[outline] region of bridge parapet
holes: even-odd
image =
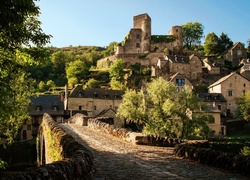
[[[37,143],[38,151],[38,161],[41,165],[39,167],[32,169],[26,172],[22,172],[14,176],[6,178],[7,179],[44,179],[68,179],[72,180],[77,179],[92,179],[94,171],[93,156],[91,152],[86,148],[74,140],[73,136],[66,134],[64,130],[60,128],[58,124],[52,119],[50,115],[44,114],[42,122],[40,126],[39,131]]]

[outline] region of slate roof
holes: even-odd
[[[96,117],[101,117],[107,113],[109,111],[113,111],[114,113],[115,114],[116,114],[115,110],[111,108],[107,109],[105,109],[95,116]]]
[[[168,55],[164,58],[167,60],[169,60],[173,62],[174,63],[189,63],[189,57],[187,56],[179,56],[173,55],[175,56],[171,55]]]
[[[123,91],[117,90],[110,90],[98,88],[89,88],[83,89],[83,87],[81,85],[77,85],[71,92],[69,95],[69,97],[74,98],[78,98],[82,97],[83,98],[88,98],[105,99],[122,99]]]
[[[223,95],[220,93],[201,93],[197,96],[199,96],[199,100],[201,101],[208,102],[227,102]]]
[[[55,115],[59,115],[63,116],[64,114],[64,104],[61,99],[61,96],[59,95],[40,95],[36,97],[31,97],[30,114],[32,116],[40,116],[44,114],[45,113],[47,113],[52,116]]]
[[[223,77],[212,84],[207,88],[210,88],[219,84],[220,84],[226,80],[230,77],[236,74],[237,74],[242,77],[246,79],[247,80],[249,79],[247,79],[241,75],[239,74],[235,71],[236,72],[232,72],[232,73],[228,75]]]

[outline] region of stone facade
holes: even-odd
[[[208,92],[211,93],[220,93],[223,95],[227,102],[227,116],[231,115],[231,116],[235,114],[237,109],[237,105],[236,103],[238,98],[242,97],[245,93],[250,87],[250,81],[236,72],[234,72],[220,79],[212,84],[208,87]]]
[[[114,90],[107,90],[103,89],[89,88],[83,89],[83,87],[79,85],[77,85],[65,99],[65,104],[68,104],[67,105],[64,110],[70,111],[71,114],[74,114],[74,111],[77,111],[79,113],[82,111],[86,111],[88,116],[94,117],[103,111],[103,110],[111,108],[115,110],[117,110],[117,109],[122,101],[122,97],[123,93],[122,91]]]
[[[240,69],[240,73],[241,75],[249,80],[250,80],[250,59],[243,59],[240,64],[243,65]]]
[[[238,66],[240,62],[243,58],[247,58],[247,53],[245,48],[243,44],[239,42],[235,43],[233,47],[230,48],[223,53],[223,59],[231,61],[233,66]]]

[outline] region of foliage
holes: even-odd
[[[112,79],[119,82],[123,82],[124,80],[124,75],[125,75],[124,71],[125,65],[122,59],[115,59],[117,60],[113,63],[115,64],[112,64],[109,70],[110,75],[110,79]]]
[[[158,78],[147,84],[145,90],[137,91],[139,92],[128,90],[126,91],[123,97],[123,101],[118,109],[118,116],[127,120],[132,121],[136,123],[143,123],[144,125],[143,132],[159,136],[169,136],[175,138],[191,139],[196,138],[204,138],[208,136],[211,132],[206,123],[211,117],[200,111],[197,111],[201,105],[198,101],[198,97],[194,94],[186,86],[183,91],[179,93],[176,92],[176,86],[168,82],[162,78]]]
[[[32,0],[20,1],[1,0],[0,3],[0,12],[1,16],[0,23],[0,82],[1,87],[0,94],[0,107],[1,105],[0,114],[0,133],[6,137],[8,142],[13,142],[17,134],[19,129],[25,120],[29,119],[28,108],[30,101],[29,97],[30,97],[33,91],[32,87],[34,82],[29,78],[29,74],[25,71],[27,67],[33,64],[37,64],[37,61],[43,60],[47,53],[47,51],[40,47],[48,43],[51,36],[44,33],[41,28],[41,23],[38,19],[39,9]]]
[[[204,28],[202,24],[198,22],[189,22],[183,25],[182,26],[183,45],[185,47],[190,50],[193,45],[197,45],[201,43],[201,38],[203,38],[203,32]]]
[[[244,95],[240,98],[239,99],[237,103],[238,104],[237,108],[238,106],[238,110],[240,114],[243,118],[245,120],[250,121],[250,91],[248,91],[244,94],[246,95]]]
[[[7,163],[0,158],[0,169],[4,169],[9,165]]]
[[[174,42],[176,39],[176,37],[167,35],[151,35],[151,40],[155,43],[165,43]]]
[[[204,50],[207,56],[208,55],[213,55],[218,53],[218,43],[219,39],[217,35],[213,32],[206,35],[208,36],[205,37],[204,44]]]
[[[50,36],[45,34],[40,27],[41,23],[38,19],[39,11],[39,7],[35,5],[34,0],[18,1],[2,0],[0,3],[0,14],[1,12],[0,27],[1,31],[0,36],[0,47],[4,49],[13,50],[18,49],[16,48],[21,48],[21,45],[28,46],[34,45],[41,46],[49,42]]]
[[[98,81],[93,78],[89,79],[85,84],[86,89],[87,87],[92,88],[100,88],[100,84],[99,81]]]
[[[244,146],[243,149],[242,148],[240,154],[244,156],[250,156],[250,147],[248,146]]]
[[[222,53],[226,50],[232,46],[233,46],[233,42],[231,40],[227,35],[228,34],[222,33],[219,38],[214,32],[208,34],[207,35],[204,42],[204,50],[207,55],[221,54]]]
[[[75,60],[77,61],[70,62],[66,70],[67,78],[68,80],[72,78],[73,78],[77,79],[77,83],[80,83],[83,79],[84,81],[89,73],[88,68],[86,64],[86,63],[81,60]]]
[[[218,49],[219,53],[222,53],[226,50],[233,46],[233,42],[228,36],[228,35],[222,32],[222,33],[219,38],[218,41]]]
[[[112,90],[120,90],[125,91],[126,89],[126,85],[121,82],[116,80],[112,78],[110,82],[110,86]]]

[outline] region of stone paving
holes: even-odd
[[[203,179],[210,180],[243,180],[250,178],[224,170],[205,165],[199,163],[176,157],[173,154],[173,148],[137,145],[132,144],[121,140],[117,138],[91,129],[85,126],[81,126],[73,124],[62,124],[61,126],[79,142],[89,149],[90,149],[93,154],[95,161],[96,172],[95,173],[94,180],[160,180],[164,179],[175,180],[185,179],[199,180]]]

